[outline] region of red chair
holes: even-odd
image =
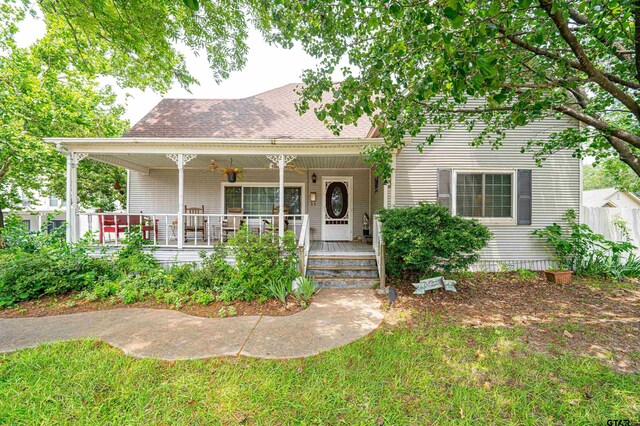
[[[119,239],[120,234],[124,233],[132,226],[136,226],[140,228],[144,239],[149,240],[151,239],[151,232],[154,232],[156,241],[158,241],[158,218],[153,223],[150,218],[142,215],[142,211],[140,215],[99,215],[99,236],[100,244],[104,244],[104,233],[112,233],[116,234],[116,239]],[[102,213],[102,209],[98,209],[97,212]]]
[[[140,215],[136,215],[128,216],[129,224],[131,226],[135,226],[139,227],[142,233],[145,240],[151,240],[152,231],[155,235],[155,240],[158,241],[158,221],[157,217],[153,223],[150,217],[142,215],[142,210]]]
[[[126,232],[127,228],[127,217],[122,215],[114,215],[111,214],[107,215],[99,215],[99,236],[100,244],[104,244],[104,233],[112,233],[116,234],[116,239],[118,240],[120,234]],[[98,209],[97,212],[102,214],[102,209]]]

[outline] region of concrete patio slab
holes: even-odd
[[[322,289],[309,308],[294,315],[282,317],[253,316],[224,318],[200,318],[169,310],[132,308],[80,313],[76,314],[34,318],[0,319],[0,352],[8,352],[50,342],[86,338],[93,338],[106,341],[133,356],[172,360],[241,355],[264,358],[293,358],[310,356],[354,341],[373,331],[382,321],[383,317],[378,300],[371,289]]]

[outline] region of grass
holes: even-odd
[[[0,424],[292,424],[492,424],[605,424],[607,419],[640,419],[640,378],[636,375],[617,373],[594,359],[570,354],[553,357],[532,352],[521,339],[522,330],[502,328],[473,328],[445,323],[437,318],[427,316],[416,325],[382,329],[354,344],[306,359],[276,361],[241,358],[167,362],[129,357],[109,345],[93,341],[57,343],[0,356]]]

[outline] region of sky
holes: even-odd
[[[256,30],[251,30],[248,41],[249,49],[246,66],[243,70],[234,73],[219,85],[214,81],[204,54],[197,57],[187,49],[182,50],[186,57],[188,70],[199,80],[200,85],[191,88],[191,93],[176,84],[164,97],[173,98],[243,98],[291,83],[300,82],[303,70],[315,67],[317,61],[303,51],[301,47],[297,46],[290,50],[267,45]],[[133,89],[124,90],[115,85],[113,78],[104,78],[100,80],[106,84],[111,84],[118,96],[118,100],[126,107],[125,117],[133,124],[139,120],[161,100],[163,96],[150,90],[144,91]],[[28,46],[45,33],[45,27],[42,21],[29,17],[21,25],[16,40],[20,46]]]

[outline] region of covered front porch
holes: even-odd
[[[56,144],[59,150],[67,154],[67,197],[71,202],[67,213],[68,239],[73,242],[82,237],[89,238],[99,245],[120,246],[125,232],[135,227],[152,246],[179,250],[211,247],[220,241],[224,242],[235,236],[242,226],[257,234],[281,235],[288,230],[294,233],[301,251],[306,255],[314,248],[313,242],[336,243],[315,245],[316,250],[372,251],[373,213],[383,207],[387,188],[376,179],[370,166],[364,162],[361,152],[365,146],[380,142],[373,139],[281,140],[181,139],[159,138],[112,138],[108,139],[78,138],[49,138],[48,142]],[[77,164],[87,158],[126,168],[128,172],[127,209],[122,212],[82,211],[77,205]],[[223,171],[231,166],[243,169],[244,175],[232,182]],[[80,217],[87,225],[86,229],[80,228]]]

